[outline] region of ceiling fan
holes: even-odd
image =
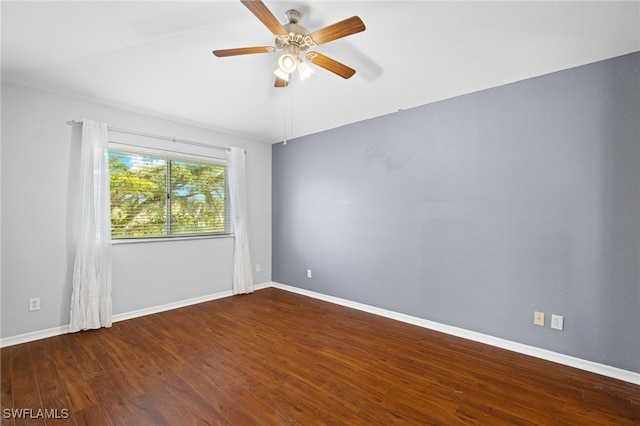
[[[314,71],[307,63],[307,61],[347,79],[355,75],[355,70],[322,54],[308,49],[366,30],[362,20],[356,16],[351,17],[311,33],[305,28],[298,24],[302,13],[293,9],[286,11],[287,24],[281,24],[261,0],[240,0],[275,36],[275,46],[263,46],[214,50],[213,55],[220,57],[264,53],[283,52],[278,62],[278,67],[275,71],[276,77],[274,87],[284,87],[288,86],[292,73],[297,69],[301,80],[308,78]]]

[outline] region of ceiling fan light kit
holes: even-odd
[[[310,77],[315,71],[312,67],[309,66],[306,62],[300,61],[298,64],[298,69],[300,80],[303,81]]]
[[[299,58],[290,53],[284,53],[280,58],[278,62],[279,69],[286,73],[290,74],[294,72],[296,68]]]
[[[290,78],[290,73],[288,73],[284,71],[279,67],[274,71],[274,73],[279,79],[283,80],[288,83]],[[278,87],[283,87],[281,86],[275,86]]]
[[[317,52],[307,52],[309,48],[348,36],[366,30],[365,25],[359,17],[354,16],[311,33],[298,23],[303,14],[293,8],[286,12],[287,24],[282,25],[261,0],[240,0],[272,33],[275,37],[275,47],[268,46],[215,50],[213,54],[218,57],[232,56],[261,53],[283,52],[278,61],[278,68],[273,72],[276,76],[275,87],[287,87],[292,73],[297,69],[301,82],[311,76],[316,71],[306,63],[308,61],[341,77],[347,79],[355,75],[355,70],[343,64]]]

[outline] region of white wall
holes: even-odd
[[[77,219],[77,180],[80,149],[80,126],[69,126],[67,121],[88,118],[107,123],[113,127],[225,146],[238,146],[247,149],[250,242],[253,264],[261,263],[261,273],[253,273],[256,284],[271,280],[271,146],[223,133],[12,85],[2,84],[1,254],[1,318],[0,335],[1,339],[68,325],[74,255],[75,224]],[[113,292],[114,314],[120,314],[231,290],[233,240],[229,238],[113,245]],[[41,310],[28,312],[28,298],[41,298]]]

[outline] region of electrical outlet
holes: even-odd
[[[563,316],[552,314],[551,321],[551,328],[558,330],[563,330]]]
[[[311,278],[312,277],[312,273],[310,269],[308,269],[307,272],[307,278]]]
[[[29,299],[29,311],[35,311],[40,310],[40,298],[33,298]]]
[[[546,315],[542,312],[539,312],[535,311],[534,314],[534,324],[539,326],[543,326],[544,328],[545,323],[544,316]]]
[[[256,272],[261,272],[261,266],[260,264],[256,264],[255,269]]]

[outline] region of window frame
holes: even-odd
[[[159,148],[154,148],[110,141],[108,148],[109,156],[113,150],[126,155],[138,155],[165,160],[165,176],[167,201],[166,206],[167,234],[154,235],[111,237],[111,244],[122,244],[167,241],[191,240],[234,237],[233,231],[231,226],[230,213],[231,204],[229,198],[228,166],[223,158],[194,153],[183,152]],[[201,164],[222,167],[224,171],[224,231],[212,231],[171,234],[171,202],[172,198],[171,179],[171,165],[173,161],[185,162],[195,164]],[[111,225],[111,231],[113,236],[113,225]],[[112,207],[110,203],[110,213]]]

